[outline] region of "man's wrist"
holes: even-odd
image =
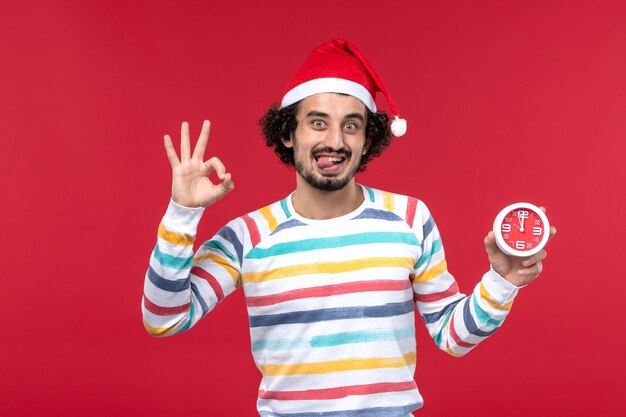
[[[163,224],[169,229],[185,235],[196,236],[197,228],[205,208],[201,207],[196,208],[183,206],[177,203],[172,199],[171,199],[163,219]]]
[[[516,286],[491,267],[489,271],[484,275],[482,281],[487,290],[498,303],[505,304],[513,300],[521,287]]]

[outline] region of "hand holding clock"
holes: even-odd
[[[542,247],[556,234],[556,228],[550,226],[545,215],[546,210],[542,207],[536,207],[527,203],[519,203],[507,207],[500,212],[494,223],[494,230],[489,232],[484,241],[489,260],[493,269],[508,281],[517,286],[524,286],[533,281],[543,270],[542,261],[548,255]],[[528,227],[524,228],[524,222],[530,222]],[[511,223],[517,230],[510,228]],[[514,221],[520,223],[519,227]]]

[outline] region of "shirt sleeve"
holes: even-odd
[[[499,328],[510,311],[513,300],[518,292],[518,288],[504,279],[492,269],[486,272],[468,297],[460,292],[458,285],[453,276],[448,272],[443,245],[436,225],[427,207],[420,200],[417,205],[416,216],[413,223],[413,229],[421,245],[421,254],[414,268],[412,283],[417,308],[430,334],[439,348],[454,356],[463,356],[483,340],[490,336]]]
[[[233,221],[220,230],[212,239],[203,243],[194,254],[193,248],[196,237],[197,227],[204,209],[183,207],[171,201],[158,229],[157,243],[151,255],[149,267],[145,277],[142,304],[143,323],[146,329],[152,336],[168,336],[186,331],[193,326],[222,300],[241,285],[241,235],[242,229],[237,227],[237,222]]]

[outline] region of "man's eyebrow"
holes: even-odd
[[[366,121],[365,120],[364,116],[360,113],[355,112],[353,113],[348,114],[343,118],[346,119],[357,119],[361,121],[362,122]]]
[[[306,116],[307,117],[317,117],[330,118],[330,115],[321,111],[313,110],[309,112],[308,112]],[[357,119],[363,122],[366,121],[364,117],[361,113],[355,112],[348,114],[344,116],[344,120],[347,119]]]
[[[330,117],[329,114],[320,111],[316,111],[314,110],[309,112],[308,112],[306,116],[308,117],[312,117],[312,116],[328,118]]]

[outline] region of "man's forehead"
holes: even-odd
[[[306,115],[311,112],[324,113],[330,116],[335,116],[342,117],[346,115],[357,113],[365,117],[367,113],[366,106],[357,98],[351,95],[336,93],[320,93],[308,97],[300,101],[298,108],[298,115]]]

